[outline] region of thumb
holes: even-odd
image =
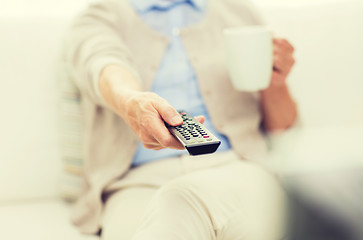
[[[205,121],[205,117],[203,116],[196,116],[195,119],[201,123],[203,124]]]
[[[168,124],[172,126],[177,126],[182,124],[183,122],[182,118],[181,117],[177,111],[171,106],[167,103],[163,103],[161,101],[160,103],[156,105],[156,109],[159,113],[164,121]]]

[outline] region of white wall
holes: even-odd
[[[288,38],[296,48],[295,56],[297,61],[294,69],[289,78],[289,83],[299,106],[302,121],[304,126],[349,125],[363,124],[363,30],[363,0],[318,0],[313,2],[309,1],[297,4],[289,3],[280,5],[265,5],[261,7],[271,28],[275,30],[276,35]],[[266,0],[256,0],[261,2]],[[332,2],[327,5],[327,1]]]
[[[96,0],[30,0],[1,0],[0,16],[15,15],[19,16],[23,16],[31,14],[50,15],[64,14],[71,13],[75,10],[77,10],[88,3],[94,2]],[[341,2],[346,2],[351,0],[250,0],[260,6],[296,6],[313,5],[330,3]],[[122,1],[127,1],[125,0],[119,0]],[[361,0],[355,0],[358,1],[363,1]],[[239,1],[241,0],[234,0]]]
[[[324,4],[341,3],[348,2],[352,0],[251,0],[249,1],[251,1],[258,5],[263,6],[283,6],[281,5],[288,6],[303,6],[320,5]],[[362,0],[353,0],[357,2]],[[239,0],[234,0],[237,1]]]
[[[61,16],[73,14],[86,5],[93,0],[1,0],[0,16],[17,16],[21,17],[28,16]]]

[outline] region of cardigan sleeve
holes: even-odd
[[[122,18],[120,9],[122,6],[119,1],[108,1],[104,1],[91,5],[75,19],[66,35],[64,55],[64,61],[67,73],[73,80],[83,95],[88,97],[97,104],[107,106],[101,95],[98,86],[99,76],[104,67],[111,64],[116,64],[125,67],[134,73],[135,77],[139,79],[139,76],[133,65],[132,56],[124,42],[122,35],[122,21],[128,21]]]

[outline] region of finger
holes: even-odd
[[[144,130],[144,132],[139,135],[139,138],[141,142],[145,145],[152,146],[160,146],[160,144],[151,134]]]
[[[277,38],[273,40],[274,46],[277,46],[286,50],[290,52],[294,52],[294,47],[285,39],[281,38]]]
[[[205,121],[205,117],[203,116],[196,116],[196,118],[195,116],[196,120],[203,124]]]
[[[145,148],[150,149],[162,148],[162,147],[155,139],[155,142],[142,142]]]
[[[282,55],[275,55],[274,58],[273,65],[274,69],[281,73],[281,74],[285,74],[285,73],[287,70],[288,66],[288,62],[282,57],[280,56]]]
[[[167,103],[163,101],[158,101],[154,106],[159,113],[163,120],[172,126],[177,126],[182,124],[183,122],[183,121],[178,112],[171,106]]]
[[[184,147],[169,131],[165,126],[164,122],[160,119],[156,119],[154,123],[152,123],[154,127],[153,128],[151,133],[154,138],[156,139],[160,146],[164,147],[165,148],[169,148],[181,150],[185,148]]]
[[[274,39],[273,40],[274,46],[276,46],[285,50],[289,52],[294,52],[295,49],[294,48],[286,39],[280,38],[276,38]]]
[[[277,46],[274,46],[273,52],[274,56],[277,55],[282,57],[288,60],[288,59],[292,59],[294,58],[293,54],[294,56],[293,52],[291,52],[281,47],[276,45]]]
[[[151,149],[157,151],[158,151],[166,148],[160,147],[156,148]]]
[[[159,150],[163,149],[165,148],[159,145],[158,146],[151,144],[143,144],[143,145],[146,149]]]
[[[286,39],[282,39],[282,44],[288,49],[293,52],[295,51],[295,49],[293,45],[287,40]]]
[[[295,62],[294,58],[290,55],[276,54],[274,56],[274,68],[279,71],[279,72],[285,76],[287,76]]]

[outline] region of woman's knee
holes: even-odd
[[[198,203],[198,187],[193,182],[184,178],[175,180],[161,187],[153,200],[158,202],[164,206],[170,206],[172,207],[177,204],[176,207],[181,208],[192,207],[190,206]]]

